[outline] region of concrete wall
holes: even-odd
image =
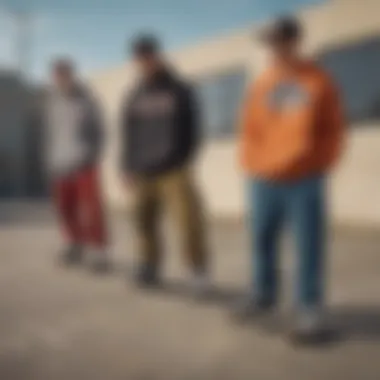
[[[331,197],[332,215],[335,222],[347,224],[376,225],[380,227],[380,175],[378,168],[380,161],[380,125],[351,126],[345,157],[333,176],[331,183]],[[299,16],[307,28],[306,50],[312,54],[330,46],[356,40],[373,35],[380,35],[380,0],[331,0],[319,6],[302,11]],[[244,207],[244,183],[237,163],[236,144],[236,135],[230,139],[212,140],[206,142],[197,166],[201,185],[209,208],[213,215],[238,217],[242,215]],[[253,79],[265,62],[265,55],[258,44],[252,40],[252,29],[247,29],[204,42],[198,45],[170,54],[170,59],[182,73],[191,76],[198,76],[244,66]],[[128,196],[122,187],[117,167],[117,161],[120,140],[116,126],[117,112],[122,95],[134,81],[135,74],[131,66],[126,66],[93,75],[90,81],[98,95],[104,103],[108,120],[109,142],[104,162],[104,175],[105,189],[111,205],[119,207],[128,204]]]

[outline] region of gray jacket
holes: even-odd
[[[98,104],[85,88],[78,86],[69,94],[64,94],[53,91],[49,92],[46,100],[44,114],[45,136],[45,157],[47,169],[51,177],[59,177],[69,175],[83,169],[97,164],[100,156],[103,140],[103,123]]]

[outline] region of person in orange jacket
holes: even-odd
[[[275,21],[263,34],[262,38],[273,56],[273,63],[257,80],[250,91],[243,112],[241,143],[241,162],[249,180],[249,201],[252,211],[252,250],[254,254],[253,290],[237,311],[240,317],[271,310],[275,306],[278,291],[277,270],[277,245],[281,227],[285,221],[291,224],[295,239],[298,263],[298,276],[297,289],[298,306],[296,323],[291,335],[297,342],[307,343],[326,338],[328,330],[322,320],[326,231],[325,194],[326,175],[340,156],[344,131],[344,118],[338,92],[328,75],[313,63],[303,58],[300,52],[303,30],[298,21],[292,18],[284,18]]]

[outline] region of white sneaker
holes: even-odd
[[[323,321],[322,314],[321,310],[318,310],[314,308],[310,309],[309,309],[301,311],[297,318],[296,327],[300,332],[306,332],[318,330],[323,326]]]
[[[194,273],[192,276],[191,282],[191,286],[193,294],[198,298],[201,298],[209,295],[211,290],[211,283],[207,273]]]
[[[90,256],[91,264],[90,264],[93,271],[97,273],[103,273],[107,272],[111,269],[110,252],[104,249],[94,249]]]
[[[290,338],[293,343],[299,345],[311,345],[327,343],[333,341],[337,338],[336,333],[332,327],[327,325],[320,310],[311,309],[301,311],[296,322],[296,325],[290,333]]]

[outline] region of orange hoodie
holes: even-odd
[[[314,174],[322,173],[329,169],[337,159],[341,150],[344,122],[342,108],[337,91],[329,77],[321,70],[311,63],[303,63],[291,72],[285,72],[277,68],[270,69],[260,77],[249,93],[242,116],[241,157],[244,169],[248,174],[264,178],[278,180],[293,180]]]

